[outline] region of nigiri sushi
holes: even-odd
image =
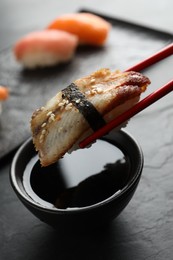
[[[49,66],[55,65],[61,62],[66,62],[70,60],[73,56],[75,51],[78,44],[78,38],[74,35],[70,34],[70,33],[58,30],[45,30],[39,31],[32,32],[23,37],[15,44],[14,49],[14,54],[17,60],[22,63],[25,67],[30,68]]]
[[[141,93],[145,91],[150,81],[146,76],[136,72],[122,72],[118,71],[112,72],[108,69],[102,69],[95,72],[90,75],[77,80],[64,89],[59,92],[47,102],[47,104],[34,112],[31,118],[31,128],[34,145],[39,154],[41,165],[46,166],[55,162],[63,156],[66,152],[74,150],[76,144],[90,133],[90,131],[95,131],[105,124],[131,107],[138,102]]]
[[[108,36],[111,26],[111,24],[102,18],[96,15],[89,13],[75,13],[73,14],[68,14],[62,15],[57,18],[48,25],[48,29],[56,29],[66,31],[75,35],[79,38],[79,42],[83,44],[86,44],[100,46],[104,44]]]
[[[9,95],[9,91],[7,87],[3,86],[0,86],[0,115],[2,111],[2,102],[8,99]]]

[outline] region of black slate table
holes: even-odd
[[[25,121],[36,104],[30,105],[24,112],[22,123],[18,129],[21,135],[11,131],[11,118],[9,101],[4,106],[4,114],[8,109],[8,113],[0,118],[0,148],[1,152],[0,167],[0,260],[47,259],[98,259],[135,260],[154,259],[158,260],[173,259],[173,130],[173,93],[170,94],[135,117],[131,119],[126,129],[138,140],[144,152],[145,162],[141,180],[138,188],[132,200],[124,211],[110,225],[93,232],[72,234],[61,233],[56,231],[33,216],[19,201],[11,188],[9,180],[9,172],[11,161],[18,146],[29,136],[28,121]],[[117,9],[118,1],[109,1],[108,6],[104,3],[97,8],[98,3],[103,1],[86,1],[85,6],[79,1],[52,1],[25,1],[17,0],[13,1],[1,0],[0,5],[1,22],[0,27],[0,79],[12,89],[12,97],[18,94],[16,85],[20,77],[20,88],[33,84],[36,88],[37,81],[41,79],[42,75],[26,73],[20,74],[20,68],[12,59],[11,48],[16,40],[21,36],[32,30],[44,28],[46,24],[58,15],[67,12],[75,12],[83,8],[98,11],[111,17],[116,18],[113,14],[113,7]],[[112,70],[116,65],[122,70],[144,58],[172,41],[171,32],[150,29],[117,19],[113,19],[113,33],[108,44],[110,48],[94,53],[95,60],[91,49],[85,49],[79,50],[74,61],[68,68],[70,74],[68,80],[61,68],[57,75],[52,71],[45,75],[43,81],[47,90],[50,79],[55,84],[57,78],[64,84],[88,70],[96,70],[99,58],[102,57],[101,66],[109,66]],[[163,62],[144,71],[150,78],[152,82],[149,92],[161,86],[173,77],[172,70],[173,60],[170,56]],[[126,41],[126,31],[134,36],[128,39],[128,44],[120,39],[115,40],[116,33]],[[3,137],[3,131],[5,122],[10,130],[7,134],[10,138]],[[90,67],[82,60],[87,57]],[[48,99],[48,89],[43,99]],[[129,1],[129,6],[135,3],[137,1]],[[17,115],[22,113],[14,107]],[[56,89],[50,89],[51,96]],[[134,18],[129,14],[127,20]],[[77,72],[73,67],[79,65]],[[115,46],[111,43],[115,41]],[[16,142],[11,141],[16,138]],[[10,100],[14,102],[15,98]]]

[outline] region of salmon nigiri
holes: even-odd
[[[67,14],[60,16],[48,25],[48,29],[56,29],[66,31],[70,33],[74,34],[79,38],[79,42],[83,44],[86,44],[99,46],[104,44],[108,36],[111,26],[111,24],[102,18],[96,15],[89,13],[75,13],[73,14]]]
[[[66,62],[70,60],[73,56],[75,51],[78,44],[78,40],[76,36],[64,31],[58,30],[44,30],[32,32],[23,37],[15,44],[14,49],[14,54],[17,60],[22,63],[25,67],[30,68],[49,66],[55,65],[61,62]]]
[[[39,155],[42,166],[46,166],[57,161],[59,159],[67,152],[70,150],[72,151],[79,147],[75,145],[93,131],[97,130],[105,124],[131,107],[139,100],[141,93],[145,91],[150,81],[147,77],[137,72],[123,72],[118,71],[112,72],[108,69],[102,69],[95,72],[90,75],[77,80],[64,89],[59,92],[42,107],[34,112],[31,119],[31,129],[33,138],[33,142]]]
[[[7,100],[9,96],[9,91],[7,87],[1,86],[0,85],[0,115],[2,111],[2,103],[1,102]]]

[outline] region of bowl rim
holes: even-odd
[[[32,137],[30,137],[25,141],[23,143],[18,149],[13,157],[10,169],[10,181],[13,188],[18,197],[24,202],[30,205],[34,208],[38,209],[45,212],[49,212],[52,214],[71,214],[83,212],[90,210],[94,210],[101,207],[105,206],[110,203],[111,203],[116,199],[121,199],[120,197],[130,190],[131,188],[140,177],[142,172],[144,161],[144,157],[143,152],[139,143],[131,134],[124,130],[119,130],[118,132],[123,135],[131,141],[136,148],[136,150],[138,153],[138,159],[139,157],[138,166],[136,172],[129,182],[119,191],[115,192],[114,194],[107,198],[97,203],[88,206],[77,208],[72,208],[62,209],[54,207],[51,208],[47,206],[42,205],[35,201],[28,195],[25,194],[21,189],[18,184],[18,182],[16,176],[17,176],[15,170],[16,165],[21,153],[26,147],[27,146],[32,143]],[[121,147],[117,146],[121,151],[122,151]],[[103,138],[102,140],[107,140]]]

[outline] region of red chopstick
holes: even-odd
[[[161,98],[170,92],[173,91],[173,80],[172,80],[166,84],[162,87],[149,95],[145,98],[139,102],[130,109],[125,112],[113,120],[111,121],[103,127],[98,130],[88,137],[81,142],[79,143],[79,147],[82,148],[84,148],[91,143],[97,139],[101,137],[106,134],[114,128],[120,125],[127,120],[141,111]]]
[[[97,139],[101,137],[109,132],[114,128],[115,128],[132,117],[164,96],[170,92],[173,91],[173,80],[171,80],[171,81],[152,93],[132,107],[132,108],[128,110],[119,116],[108,123],[103,127],[98,130],[89,136],[79,143],[79,148],[84,148]],[[150,57],[136,65],[126,70],[127,71],[132,71],[130,70],[139,71],[173,54],[173,44],[170,44],[165,48]]]
[[[139,63],[127,69],[126,71],[138,71],[138,72],[156,63],[157,62],[158,62],[163,59],[173,54],[173,43],[170,44],[153,55]]]

